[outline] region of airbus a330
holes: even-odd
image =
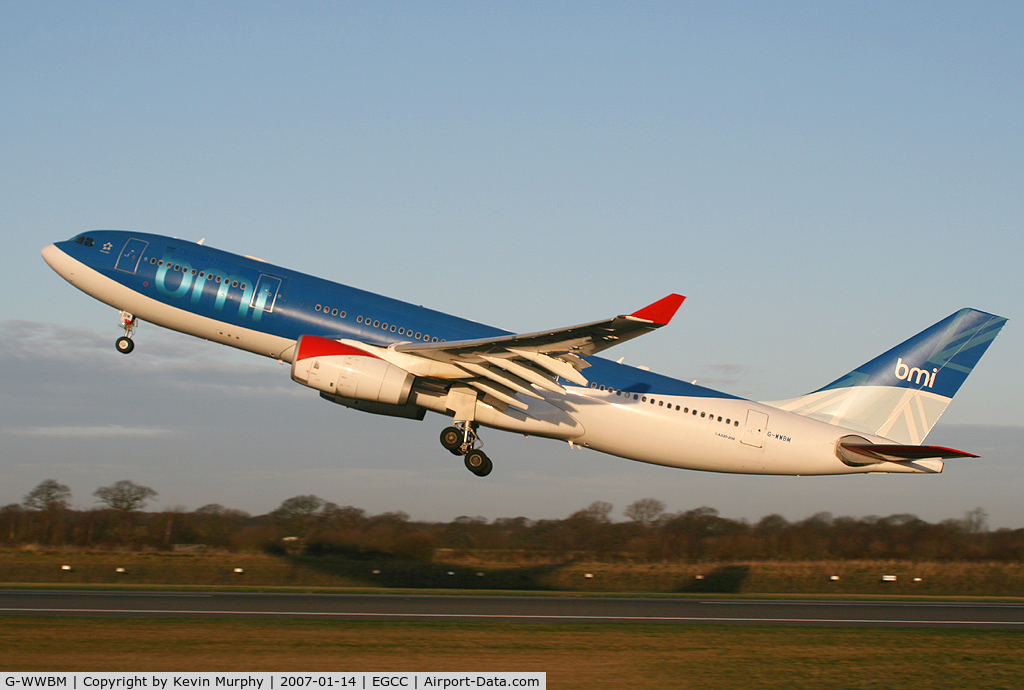
[[[490,474],[493,461],[481,450],[481,427],[549,438],[633,460],[678,468],[747,474],[824,475],[876,472],[941,473],[944,459],[976,455],[922,443],[1007,319],[973,309],[962,309],[816,391],[782,401],[756,402],[599,357],[597,353],[668,324],[685,298],[674,293],[631,313],[591,323],[533,333],[513,333],[185,240],[143,233],[104,230],[86,233],[43,248],[45,262],[75,287],[118,310],[123,333],[115,347],[124,354],[134,351],[133,333],[140,320],[289,363],[293,381],[318,391],[325,400],[368,413],[423,421],[427,411],[451,418],[440,432],[440,443],[479,477]]]

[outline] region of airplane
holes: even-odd
[[[427,410],[451,418],[440,434],[440,443],[477,476],[488,476],[494,464],[482,450],[481,426],[557,440],[632,460],[671,467],[730,473],[789,475],[942,472],[944,460],[978,455],[922,443],[1007,319],[971,308],[960,310],[822,388],[788,400],[757,402],[596,356],[605,349],[668,325],[685,298],[674,293],[631,313],[571,327],[520,335],[277,266],[254,257],[228,253],[197,242],[145,233],[98,229],[43,248],[42,257],[56,272],[78,289],[118,310],[124,335],[115,340],[118,352],[132,353],[134,329],[143,321],[291,364],[291,378],[332,403],[373,414],[423,421]]]

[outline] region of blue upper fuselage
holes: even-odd
[[[383,347],[398,342],[430,342],[457,341],[508,335],[507,331],[276,266],[254,258],[237,255],[184,240],[149,234],[99,229],[55,245],[66,254],[137,293],[185,311],[233,325],[293,340],[308,334],[336,339],[347,338]],[[646,394],[728,398],[735,397],[672,378],[595,357],[587,357],[591,367],[583,372],[593,386]]]

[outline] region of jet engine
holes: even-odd
[[[291,370],[292,379],[301,384],[318,390],[326,394],[343,398],[395,405],[406,405],[415,377],[404,370],[364,350],[331,339],[310,335],[303,335],[298,340]]]

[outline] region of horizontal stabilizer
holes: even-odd
[[[923,446],[887,444],[854,443],[840,442],[839,446],[841,450],[863,457],[863,462],[877,461],[892,462],[905,462],[926,459],[943,459],[969,457],[980,457],[975,454],[939,446]]]

